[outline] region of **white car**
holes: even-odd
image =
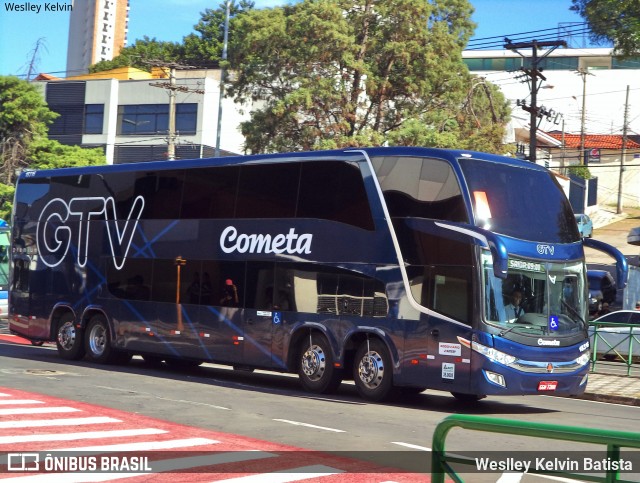
[[[629,356],[629,344],[632,343],[632,356],[640,356],[640,310],[619,310],[602,316],[590,322],[591,325],[589,330],[591,350],[614,359],[616,355]]]

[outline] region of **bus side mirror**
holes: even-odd
[[[616,248],[606,243],[590,238],[583,238],[583,245],[605,253],[609,255],[616,260],[616,265],[617,285],[619,289],[623,289],[626,287],[628,278],[628,263],[625,256]]]

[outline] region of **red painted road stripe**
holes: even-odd
[[[177,483],[219,481],[230,483],[282,483],[302,481],[311,483],[364,482],[372,483],[383,482],[414,483],[431,481],[427,475],[400,472],[396,469],[378,467],[372,463],[315,452],[267,441],[183,425],[104,407],[6,388],[0,388],[0,408],[7,411],[0,415],[0,483],[32,483],[63,481],[83,482],[97,481],[162,482]],[[152,471],[110,473],[90,471],[58,474],[8,471],[7,453],[47,452],[55,456],[66,456],[65,450],[85,457],[84,462],[100,462],[104,455],[124,457],[128,461],[133,457],[147,457]],[[29,413],[29,409],[44,407],[52,408],[74,408],[74,412],[62,412],[47,414]],[[428,458],[428,454],[417,452],[415,457]],[[19,460],[13,459],[11,467],[15,468]],[[68,458],[59,459],[68,463]]]

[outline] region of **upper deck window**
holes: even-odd
[[[459,160],[469,191],[484,193],[491,218],[484,220],[479,213],[478,199],[472,197],[477,225],[482,221],[483,226],[497,233],[525,240],[552,243],[571,243],[580,239],[572,209],[561,188],[551,172],[483,160],[463,158]],[[482,210],[486,213],[488,208],[483,206]]]
[[[468,218],[459,184],[451,166],[446,161],[430,158],[390,156],[372,158],[372,163],[390,213],[392,218],[405,217],[417,217],[462,222],[467,222]]]

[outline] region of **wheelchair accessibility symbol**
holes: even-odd
[[[559,328],[559,317],[555,315],[551,315],[549,318],[549,322],[548,326],[550,331],[557,331]]]
[[[281,312],[273,312],[273,316],[272,321],[273,319],[273,324],[280,324],[281,322]]]

